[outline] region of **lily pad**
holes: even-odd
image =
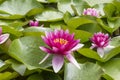
[[[63,13],[60,12],[55,10],[50,9],[46,9],[48,10],[45,10],[41,13],[36,16],[35,17],[36,20],[39,21],[47,21],[48,22],[59,21],[63,19]]]
[[[120,36],[116,36],[118,37],[113,37],[111,40],[110,44],[117,47],[118,46],[120,46]]]
[[[82,12],[84,8],[85,8],[89,6],[82,0],[59,0],[57,5],[58,9],[59,10],[63,12],[64,13],[68,12],[72,14],[73,15],[78,14],[79,16]]]
[[[88,62],[87,63],[81,64],[80,65],[81,69],[76,68],[75,66],[69,63],[65,65],[65,74],[64,77],[65,75],[64,80],[99,80],[101,76],[103,73],[103,72],[100,66],[96,64]]]
[[[106,63],[102,63],[101,65],[104,70],[105,74],[106,74],[113,78],[113,80],[119,80],[120,78],[119,74],[120,76],[120,58],[115,58],[110,60]]]
[[[97,4],[108,3],[110,3],[114,0],[84,0],[91,6],[93,6]]]
[[[15,16],[14,17],[18,15],[19,17],[17,18],[21,18],[25,16],[23,15],[26,15],[31,9],[38,8],[43,8],[43,6],[35,0],[7,0],[3,2],[0,6],[0,13],[2,11],[7,13],[10,15],[6,16],[3,15],[2,14],[0,18],[2,18],[2,17],[3,16],[4,19],[4,17],[8,18],[11,18],[11,16]]]
[[[44,44],[44,43],[41,39],[40,37],[22,37],[24,38],[17,39],[12,42],[9,49],[9,55],[17,60],[21,62],[30,70],[35,69],[39,69],[37,68],[41,69],[45,69],[51,66],[51,62],[50,58],[42,64],[40,66],[39,62],[43,59],[46,54],[39,49],[39,46],[43,46]]]

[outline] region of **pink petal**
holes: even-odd
[[[50,49],[43,46],[38,47],[43,51],[47,53],[51,53],[54,52]]]
[[[89,48],[92,49],[96,47],[96,45],[92,43],[92,46]]]
[[[39,21],[35,21],[34,24],[34,26],[39,26]]]
[[[55,53],[59,51],[59,48],[55,47],[52,48]]]
[[[50,55],[51,54],[47,54],[39,63],[40,64],[42,64]]]
[[[102,48],[97,48],[97,52],[101,58],[104,56],[104,49]]]
[[[41,37],[46,44],[51,47],[52,47],[51,42],[50,44],[49,38],[48,40],[45,36],[41,36]]]
[[[80,69],[80,67],[78,63],[75,59],[71,54],[67,54],[66,57],[68,60],[78,68]]]
[[[56,73],[62,68],[64,61],[64,57],[61,55],[55,55],[53,58],[52,63],[55,74]]]
[[[9,38],[9,34],[4,34],[0,35],[0,44],[2,44]]]
[[[83,44],[77,44],[74,48],[73,47],[71,51],[74,51],[79,49],[85,45]]]

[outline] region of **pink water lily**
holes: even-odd
[[[8,37],[9,39],[9,34],[5,33],[7,34],[2,34],[2,28],[0,26],[0,44],[2,44],[7,41]]]
[[[100,14],[98,10],[94,8],[86,8],[88,9],[84,9],[83,14],[84,15],[88,15],[98,17],[100,17]]]
[[[36,21],[30,20],[29,25],[33,27],[34,27],[37,26],[35,27],[39,26],[39,21]]]
[[[52,32],[47,32],[45,36],[42,36],[42,38],[44,41],[49,47],[49,48],[42,46],[40,46],[40,49],[45,52],[48,53],[42,61],[40,61],[40,64],[46,60],[49,56],[49,55],[53,54],[54,55],[52,61],[53,68],[56,74],[60,69],[61,69],[64,63],[64,56],[72,63],[77,67],[80,68],[79,64],[77,62],[74,57],[73,57],[71,53],[74,51],[78,50],[79,49],[84,45],[79,43],[81,41],[79,40],[75,40],[74,38],[74,34],[70,34],[68,30],[64,31],[65,30],[56,30]]]
[[[90,40],[94,43],[92,43],[91,49],[96,48],[97,48],[97,51],[101,58],[102,57],[104,56],[104,48],[108,46],[109,46],[109,44],[110,38],[108,34],[105,34],[101,32],[98,32],[97,34],[96,32]]]

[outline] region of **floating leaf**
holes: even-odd
[[[45,55],[45,53],[40,50],[39,47],[40,46],[44,45],[44,43],[41,39],[40,37],[22,37],[24,38],[17,39],[12,42],[9,49],[9,55],[16,59],[17,60],[25,64],[26,67],[30,70],[39,68],[46,69],[46,68],[51,66],[51,63],[49,59],[42,64],[40,66],[39,63],[44,57]]]
[[[42,27],[38,26],[40,27],[29,27],[24,30],[23,29],[23,34],[26,36],[30,36],[31,35],[35,36],[39,36],[43,34],[44,34],[44,32],[48,31],[46,32],[53,31],[49,28],[46,28]]]
[[[74,29],[80,26],[81,25],[90,23],[94,23],[95,22],[91,20],[84,17],[73,17],[69,19],[69,20],[65,23],[72,28],[74,28]]]
[[[119,74],[120,76],[120,58],[115,58],[113,59],[112,59],[105,63],[101,63],[102,68],[103,68],[105,73],[108,75],[114,79],[112,80],[119,80],[120,78]]]
[[[26,15],[31,9],[38,8],[43,8],[43,6],[35,0],[7,0],[3,2],[0,6],[0,11],[3,11],[9,14],[8,16],[4,16],[3,14],[0,18],[2,18],[2,17],[3,16],[3,19],[4,17],[9,18],[11,19],[16,17],[17,19],[17,17],[20,18],[24,17],[24,15]]]
[[[84,0],[91,6],[93,6],[97,4],[108,3],[110,3],[114,0]]]
[[[88,62],[87,63],[81,64],[80,65],[81,69],[76,68],[74,65],[70,64],[70,63],[65,65],[65,69],[64,80],[99,80],[101,76],[103,73],[103,72],[100,66],[96,64]]]
[[[88,48],[83,48],[79,50],[78,51],[78,52],[86,57],[94,59],[99,61],[103,61],[102,60],[96,51],[94,51]]]
[[[82,11],[84,10],[82,9],[89,7],[83,0],[59,0],[57,5],[58,9],[59,10],[63,12],[64,13],[68,12],[72,14],[72,15],[77,14],[77,15],[81,15]]]
[[[113,37],[110,42],[110,44],[117,47],[118,46],[120,46],[120,36],[116,36],[118,37]]]
[[[90,33],[85,31],[79,30],[71,30],[71,32],[75,33],[75,38],[80,39],[81,42],[85,42],[89,41],[89,38],[93,35]],[[77,35],[78,34],[80,35]]]
[[[23,64],[15,60],[11,59],[6,61],[8,62],[7,63],[11,64],[13,69],[21,75],[23,76],[26,70],[26,66]]]
[[[46,9],[46,10],[42,12],[42,13],[37,15],[35,18],[37,21],[45,21],[50,22],[53,21],[51,22],[55,21],[59,21],[63,19],[63,13],[60,12],[55,10],[50,9]]]

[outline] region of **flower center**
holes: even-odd
[[[61,45],[65,45],[69,42],[67,40],[60,38],[56,38],[55,40],[54,38],[54,43],[60,43]]]

